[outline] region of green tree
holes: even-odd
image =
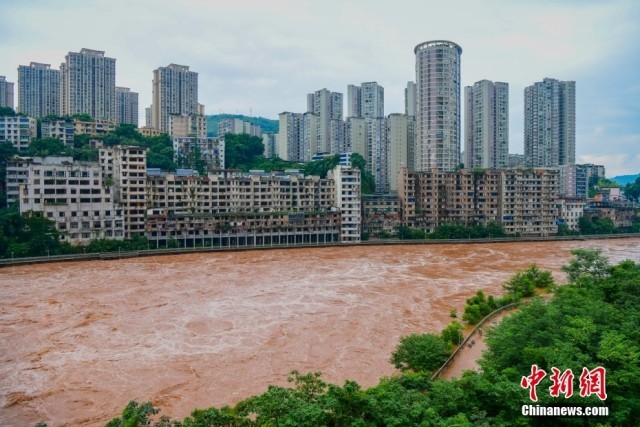
[[[361,172],[362,192],[364,194],[371,194],[375,193],[375,180],[373,176],[366,168],[366,160],[358,153],[352,153],[350,157],[350,162],[353,166],[358,168]]]
[[[424,371],[433,371],[437,369],[446,361],[450,354],[450,349],[448,344],[444,339],[437,335],[427,333],[425,334],[413,334],[401,338],[400,342],[392,354],[390,361],[396,368],[405,371],[410,370],[415,372]]]
[[[444,329],[442,330],[441,335],[442,339],[446,342],[452,346],[457,345],[461,343],[463,339],[462,324],[454,320]]]
[[[498,308],[498,302],[492,295],[486,297],[482,290],[478,290],[472,298],[467,299],[462,319],[470,324],[476,324],[489,314]]]
[[[227,168],[234,169],[248,170],[251,163],[258,157],[262,156],[264,152],[264,146],[262,138],[245,134],[227,134],[224,136],[225,144],[225,160]]]
[[[70,118],[82,121],[89,122],[93,122],[94,120],[92,116],[88,114],[84,113],[82,114],[75,114],[70,116]]]
[[[44,138],[42,139],[33,139],[29,144],[28,154],[31,156],[39,156],[43,157],[50,156],[54,156],[71,155],[71,150],[66,147],[64,143],[60,139],[54,138]]]
[[[547,289],[552,287],[555,285],[553,277],[550,271],[543,271],[535,264],[531,264],[528,268],[523,271],[516,272],[503,287],[506,291],[517,299],[533,296],[536,288]]]
[[[339,164],[340,158],[339,153],[331,156],[323,158],[323,159],[306,163],[304,167],[304,171],[305,175],[315,175],[319,176],[324,179],[327,175],[328,171],[334,168]]]
[[[640,177],[639,177],[632,183],[628,183],[624,188],[624,193],[627,198],[632,199],[638,201],[640,201]]]
[[[11,117],[15,116],[16,114],[15,110],[9,107],[4,107],[0,106],[0,117],[8,116]]]
[[[123,411],[121,417],[114,418],[106,424],[106,427],[145,427],[151,425],[151,417],[159,412],[159,410],[153,406],[151,402],[147,402],[140,404],[135,401],[130,401]]]
[[[568,265],[563,266],[562,269],[567,275],[570,282],[578,282],[582,280],[596,281],[600,281],[608,277],[610,270],[610,266],[607,258],[603,255],[601,249],[575,249],[570,252],[575,256]]]

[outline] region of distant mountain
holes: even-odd
[[[627,175],[617,176],[611,179],[613,181],[623,186],[629,183],[633,183],[639,176],[640,178],[640,172],[639,174],[631,175]]]
[[[236,114],[219,114],[217,115],[207,115],[207,123],[208,135],[213,137],[217,136],[218,122],[220,120],[232,118],[248,122],[261,127],[264,133],[278,132],[279,126],[279,120],[273,120],[261,117],[252,117]]]

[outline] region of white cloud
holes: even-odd
[[[481,1],[333,0],[186,0],[182,2],[84,0],[64,2],[22,1],[3,6],[3,25],[0,29],[0,73],[15,82],[17,66],[32,61],[50,63],[57,68],[67,52],[84,47],[106,51],[106,55],[117,58],[117,83],[140,93],[140,111],[150,104],[152,69],[172,63],[184,64],[199,73],[200,99],[209,112],[238,111],[275,118],[280,111],[303,111],[306,106],[306,94],[324,87],[346,93],[346,85],[375,80],[385,87],[386,113],[404,111],[403,90],[407,81],[414,79],[414,47],[425,40],[448,39],[462,45],[462,85],[470,85],[482,78],[510,83],[511,152],[522,152],[523,88],[546,77],[577,81],[579,137],[578,153],[598,154],[597,144],[606,139],[613,140],[611,132],[626,132],[617,121],[621,116],[638,119],[638,109],[627,106],[610,88],[612,84],[623,86],[628,97],[637,89],[637,80],[606,82],[608,70],[621,59],[638,54],[640,8],[635,0],[599,2],[547,1]],[[594,128],[602,128],[597,139],[591,135]]]
[[[611,178],[616,176],[634,174],[640,173],[640,154],[605,154],[603,155],[585,155],[579,156],[579,163],[589,163],[593,164],[606,165],[606,176]]]

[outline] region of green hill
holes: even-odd
[[[623,186],[630,183],[634,183],[639,176],[640,178],[640,172],[639,174],[631,175],[627,175],[617,176],[611,179],[613,181]]]
[[[261,127],[263,132],[266,133],[278,132],[279,126],[279,120],[273,120],[261,117],[252,117],[236,114],[219,114],[217,115],[207,115],[207,122],[208,136],[217,137],[218,121],[231,118],[238,119],[248,122]]]

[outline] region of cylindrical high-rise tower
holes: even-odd
[[[416,57],[416,83],[417,87],[416,112],[416,132],[415,165],[417,170],[423,171],[435,168],[446,171],[451,171],[457,168],[460,162],[461,116],[461,98],[460,57],[463,49],[452,41],[436,40],[422,43],[416,46],[414,50]]]

